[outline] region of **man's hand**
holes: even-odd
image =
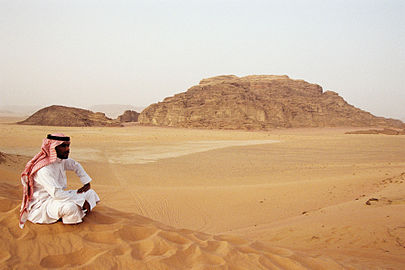
[[[77,193],[82,193],[88,191],[90,188],[90,183],[85,184],[83,187],[82,187],[77,190]]]

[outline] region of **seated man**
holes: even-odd
[[[43,223],[47,224],[57,222],[60,218],[66,224],[76,224],[81,222],[86,213],[92,210],[100,199],[94,190],[90,189],[90,178],[79,163],[69,158],[70,138],[60,133],[56,134],[49,134],[42,144],[41,151],[31,160],[27,164],[22,174],[21,180],[23,185],[23,198],[20,215],[20,227],[23,228],[26,220],[36,223]],[[65,190],[67,186],[66,170],[74,171],[80,179],[83,185],[79,190]]]

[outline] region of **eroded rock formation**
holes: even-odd
[[[405,127],[401,121],[374,116],[349,104],[335,92],[329,91],[324,92],[321,86],[301,80],[294,80],[286,76],[262,75],[253,75],[240,78],[232,75],[227,75],[204,79],[197,85],[192,87],[185,92],[167,98],[163,101],[149,106],[139,115],[139,124],[181,127],[236,129],[252,129],[257,130],[281,127],[286,128],[299,127],[371,126]]]

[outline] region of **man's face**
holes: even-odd
[[[63,142],[63,143],[55,147],[56,153],[57,153],[57,157],[61,159],[67,159],[69,155],[70,149],[70,142]]]

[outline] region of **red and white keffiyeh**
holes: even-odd
[[[21,208],[20,213],[20,219],[19,224],[21,228],[23,228],[28,216],[28,206],[31,199],[33,195],[34,189],[34,177],[36,172],[40,169],[56,161],[57,155],[55,147],[61,144],[66,141],[70,141],[70,138],[61,133],[57,133],[53,134],[49,134],[47,138],[43,139],[43,143],[41,147],[41,151],[30,160],[26,165],[24,170],[21,175],[21,180],[23,187],[23,195]]]

